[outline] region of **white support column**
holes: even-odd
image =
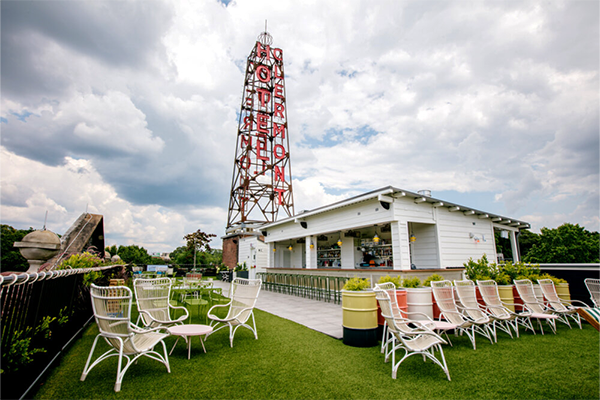
[[[354,237],[346,237],[343,232],[341,235],[342,244],[341,249],[341,269],[355,269],[354,252]]]
[[[518,245],[516,237],[516,232],[511,230],[510,233],[510,238],[511,246],[513,257],[513,262],[519,262],[520,260],[520,255],[518,251]]]
[[[306,266],[307,269],[317,269],[317,251],[316,238],[313,236],[305,236]],[[311,249],[311,243],[314,246]]]

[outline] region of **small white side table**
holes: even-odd
[[[188,347],[188,359],[190,359],[191,341],[192,336],[199,336],[201,344],[206,354],[206,351],[202,337],[203,334],[205,337],[213,331],[212,327],[208,325],[194,324],[186,324],[184,325],[176,325],[168,328],[169,332],[173,335],[184,337],[187,343]],[[170,356],[174,349],[179,339],[178,338],[169,354]]]

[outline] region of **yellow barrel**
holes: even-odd
[[[511,304],[515,303],[514,297],[513,294],[513,285],[498,285],[497,288],[498,288],[498,292],[500,299],[502,302]],[[512,305],[506,305],[507,308],[514,312],[516,308]]]
[[[377,321],[377,300],[373,291],[350,291],[342,290],[343,330],[344,337],[343,340],[344,344],[357,347],[369,347],[376,346],[378,341],[377,330],[378,326]]]
[[[558,295],[560,299],[567,300],[571,300],[570,294],[569,285],[568,283],[559,283],[555,285],[557,295]]]

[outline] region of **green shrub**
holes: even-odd
[[[496,274],[494,278],[495,282],[499,285],[512,285],[513,282],[512,281],[509,276],[505,272],[501,272],[497,274]]]
[[[441,281],[445,278],[438,274],[433,274],[426,278],[427,279],[423,282],[423,286],[426,287],[430,287],[432,281]]]
[[[402,286],[405,288],[416,288],[421,286],[421,281],[418,277],[414,277],[412,278],[405,278],[402,282]]]
[[[371,287],[369,278],[361,278],[355,277],[350,279],[345,283],[345,284],[343,288],[344,290],[355,291],[359,291],[367,289]]]
[[[385,276],[380,278],[378,282],[379,283],[393,282],[396,287],[397,288],[401,287],[401,280],[400,276],[392,277],[391,277],[388,275]]]
[[[465,274],[467,278],[474,281],[479,280],[486,280],[491,278],[491,270],[492,268],[489,264],[486,253],[484,254],[480,260],[474,261],[471,257],[468,262],[463,264],[465,268]]]

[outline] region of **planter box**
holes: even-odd
[[[515,298],[513,293],[513,289],[515,290],[517,289],[514,289],[513,285],[497,285],[498,293],[501,301],[505,303],[516,303]],[[506,307],[510,310],[514,312],[516,308],[512,305],[506,305]]]
[[[375,294],[372,290],[366,291],[352,291],[342,290],[343,330],[343,343],[355,347],[372,347],[378,345],[377,326],[377,310],[378,306]]]
[[[560,299],[566,300],[570,301],[571,299],[569,287],[569,283],[559,283],[555,285],[557,295],[558,295]]]
[[[398,306],[404,313],[408,311],[407,302],[407,297],[406,290],[402,289],[396,289],[395,294],[396,292],[396,299]],[[385,321],[385,320],[381,314],[381,311],[379,305],[377,307],[377,317],[378,325],[384,325]]]
[[[237,278],[243,278],[248,279],[249,271],[236,271],[238,272],[234,272],[234,279]]]
[[[419,312],[425,314],[433,319],[434,316],[433,311],[433,302],[432,291],[431,287],[424,287],[422,288],[406,288],[407,296],[407,300],[408,312]],[[420,319],[417,315],[414,319]]]

